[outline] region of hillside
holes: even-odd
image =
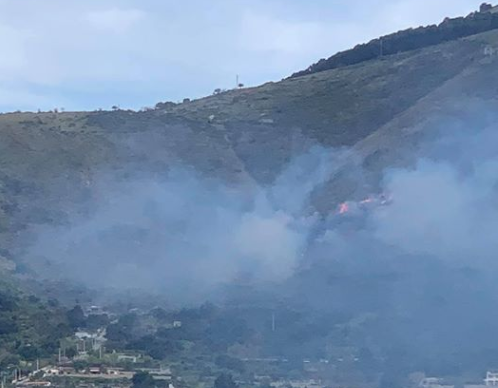
[[[439,194],[433,190],[414,206],[408,201],[395,209],[394,230],[379,238],[364,214],[342,217],[337,208],[342,201],[385,200],[383,182],[386,169],[413,167],[421,158],[438,153],[439,160],[455,162],[464,171],[474,171],[479,153],[497,154],[493,135],[485,146],[472,144],[474,135],[495,130],[498,108],[498,34],[496,14],[479,13],[432,27],[386,36],[383,56],[375,55],[377,40],[322,62],[297,76],[251,88],[242,88],[183,103],[159,102],[154,109],[81,112],[19,112],[0,115],[0,273],[5,280],[15,273],[17,282],[0,284],[0,367],[5,368],[23,359],[50,358],[57,353],[57,340],[73,331],[66,310],[50,298],[57,298],[63,307],[76,303],[114,305],[119,313],[165,305],[190,293],[212,298],[219,306],[204,305],[198,309],[179,309],[168,320],[184,322],[180,331],[159,330],[165,318],[159,308],[141,315],[125,314],[110,325],[110,341],[119,349],[148,352],[154,358],[172,357],[176,363],[185,364],[180,355],[194,359],[195,368],[203,367],[200,356],[218,354],[239,359],[281,358],[292,361],[282,367],[285,373],[301,371],[303,359],[330,360],[324,374],[342,386],[400,388],[412,372],[451,376],[468,373],[475,381],[485,369],[496,367],[498,343],[494,340],[497,299],[495,257],[495,226],[495,187],[488,186],[496,169],[493,163],[480,170],[474,186],[483,185],[477,196],[465,186],[455,202],[445,198],[462,186],[452,185],[426,213],[436,210],[436,221],[427,230],[409,229],[419,224],[419,209]],[[309,200],[297,216],[296,228],[278,229],[290,219],[263,201],[263,217],[257,218],[232,197],[232,192],[257,193],[274,184],[291,162],[317,145],[328,154],[338,155],[331,173],[313,189]],[[270,269],[290,268],[275,282],[271,275],[253,283],[250,271],[259,269],[249,260],[261,254],[263,244],[276,258]],[[241,221],[248,222],[257,238],[242,242],[244,255],[234,249],[232,229]],[[306,184],[306,174],[314,175],[313,163],[280,198],[292,201]],[[183,186],[165,184],[179,170],[192,172]],[[228,276],[233,258],[250,261],[234,279]],[[404,247],[392,243],[405,238],[405,229],[416,237]],[[447,134],[462,136],[457,145],[443,143]],[[448,201],[450,210],[440,218],[437,207]],[[212,293],[204,292],[203,284],[220,286]],[[454,223],[461,227],[443,243]],[[437,249],[416,250],[431,241]],[[102,287],[88,291],[81,283]],[[124,278],[125,300],[119,299]],[[141,283],[144,294],[133,287]]]
[[[22,291],[19,287],[2,279],[0,286],[0,367],[5,371],[14,366],[18,365],[20,359],[33,362],[38,358],[51,358],[57,351],[60,339],[71,334],[73,330],[69,324],[66,316],[66,312],[56,301],[52,300],[47,303],[36,297]]]
[[[431,46],[496,29],[498,28],[498,19],[497,8],[483,2],[479,12],[474,12],[466,17],[447,18],[438,25],[433,25],[425,27],[412,28],[375,39],[365,44],[361,44],[350,50],[338,53],[329,58],[321,60],[302,71],[294,73],[291,77],[298,77],[319,72],[352,65],[370,60],[403,52],[407,52]]]
[[[383,167],[408,162],[417,148],[417,141],[429,136],[436,121],[451,115],[463,125],[475,119],[482,107],[495,107],[496,97],[493,82],[497,58],[493,53],[498,45],[498,31],[491,31],[469,37],[360,63],[250,88],[235,90],[180,104],[159,104],[157,109],[140,112],[118,110],[114,111],[47,113],[13,113],[0,115],[0,239],[3,259],[11,260],[20,254],[33,242],[30,231],[48,225],[65,225],[75,217],[91,213],[99,199],[114,182],[138,178],[158,178],[174,166],[190,166],[203,176],[220,180],[235,186],[244,185],[250,186],[270,184],[291,159],[315,144],[336,148],[353,147],[361,157],[353,162],[366,168],[368,185],[360,189],[373,192]],[[361,194],[345,171],[331,178],[331,183],[314,194],[314,206],[325,213],[342,200]]]

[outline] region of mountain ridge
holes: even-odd
[[[478,12],[473,12],[466,17],[447,18],[438,25],[430,25],[425,27],[411,28],[371,40],[367,43],[357,45],[352,49],[340,52],[326,59],[322,59],[303,70],[292,74],[291,78],[361,63],[366,61],[400,53],[407,52],[427,47],[493,30],[498,28],[498,8],[484,2]]]
[[[401,128],[416,128],[425,119],[452,110],[448,103],[439,112],[434,110],[438,98],[447,99],[455,91],[447,89],[424,106],[423,100],[448,83],[458,84],[462,74],[472,69],[476,104],[494,104],[496,98],[490,91],[492,84],[487,81],[494,76],[493,64],[498,60],[493,51],[498,45],[498,32],[494,30],[457,40],[339,68],[251,88],[239,89],[180,104],[163,104],[157,109],[140,112],[125,111],[14,113],[0,115],[0,246],[12,257],[17,257],[30,242],[27,231],[32,228],[69,222],[72,218],[92,211],[91,201],[105,191],[109,181],[142,178],[155,179],[176,166],[188,166],[203,176],[238,186],[270,185],[291,159],[317,144],[334,149],[351,146],[366,163],[369,184],[360,190],[356,185],[334,177],[314,194],[315,207],[326,213],[349,196],[360,195],[358,191],[374,190],[383,169],[401,159],[402,152],[396,152],[405,132]],[[410,139],[407,154],[414,155],[416,147]],[[411,117],[404,124],[399,121],[404,117]],[[398,146],[387,147],[387,140]]]

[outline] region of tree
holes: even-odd
[[[86,327],[90,330],[96,330],[100,328],[105,327],[109,325],[109,319],[107,315],[108,314],[92,314],[87,317],[86,322]]]
[[[71,348],[66,349],[66,356],[71,359],[75,357],[77,354],[77,352],[75,348],[71,347]]]
[[[155,386],[154,378],[147,372],[143,371],[138,371],[140,372],[136,372],[132,378],[132,387],[135,388],[154,388]]]
[[[480,11],[481,13],[488,12],[491,10],[492,10],[493,6],[492,5],[487,3],[482,3],[480,7]]]
[[[243,361],[240,360],[236,358],[231,357],[227,355],[219,355],[215,360],[215,364],[221,368],[229,369],[236,372],[241,373],[243,373],[245,369],[245,365],[244,365]]]
[[[217,377],[214,383],[214,388],[237,388],[237,385],[233,379],[233,376],[230,374],[228,374],[223,373]]]
[[[67,312],[67,318],[70,325],[73,329],[75,329],[86,326],[85,325],[85,316],[83,311],[80,305],[76,305],[75,307]]]
[[[87,361],[81,360],[76,360],[78,361],[74,361],[73,366],[76,371],[84,371],[89,365]]]
[[[40,357],[40,349],[37,347],[33,345],[29,344],[22,346],[18,348],[17,353],[24,359],[30,361],[32,361]]]

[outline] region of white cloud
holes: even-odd
[[[115,33],[124,33],[144,19],[146,15],[142,10],[136,9],[125,9],[113,8],[108,10],[98,11],[94,11],[88,12],[85,18],[91,25],[99,29],[111,31]]]
[[[64,104],[70,109],[90,109],[115,105],[135,108],[153,104],[159,100],[180,100],[184,97],[199,97],[210,93],[217,87],[231,87],[237,74],[241,74],[241,80],[248,86],[282,78],[336,52],[373,38],[405,27],[437,22],[447,15],[465,14],[478,7],[480,0],[473,5],[466,0],[379,0],[358,8],[350,2],[317,0],[311,4],[290,0],[242,0],[235,2],[228,0],[187,0],[183,2],[144,0],[88,0],[84,2],[65,0],[11,2],[0,0],[0,42],[3,58],[0,64],[0,88],[47,97],[47,109]],[[12,108],[0,103],[0,111]],[[30,105],[21,103],[16,107],[23,109]],[[31,12],[24,12],[28,6]]]
[[[59,96],[57,98],[60,105],[52,105],[54,98],[47,95],[34,92],[25,87],[16,87],[0,86],[0,106],[5,107],[7,111],[25,110],[26,111],[35,111],[41,107],[48,109],[64,107],[64,99]]]
[[[478,6],[477,1],[475,6],[469,5],[469,0],[440,0],[436,1],[432,0],[394,0],[384,5],[378,15],[378,20],[382,20],[383,24],[391,28],[393,32],[400,29],[435,23],[439,23],[446,17],[464,16],[472,10],[477,10]]]
[[[248,11],[243,14],[241,25],[241,44],[244,49],[259,51],[273,51],[285,54],[299,54],[309,49],[310,43],[319,39],[326,30],[320,23],[312,22],[292,22],[279,19],[271,15]]]

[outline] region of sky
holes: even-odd
[[[438,23],[448,16],[464,16],[477,9],[483,0],[371,0],[367,2],[346,0],[89,0],[0,0],[0,45],[2,52],[0,63],[0,112],[63,108],[67,110],[109,109],[113,106],[135,109],[152,106],[159,101],[180,101],[184,98],[197,98],[211,94],[215,88],[233,88],[237,77],[248,87],[271,81],[277,81],[323,58],[379,36],[410,27]]]

